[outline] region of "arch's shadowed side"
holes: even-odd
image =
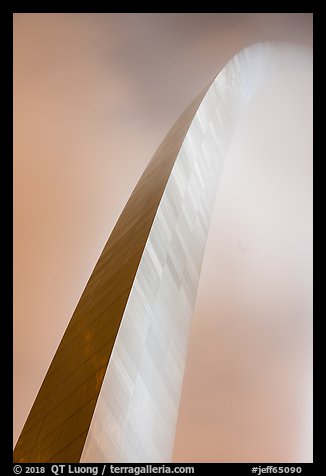
[[[49,368],[14,450],[14,460],[18,462],[38,462],[57,461],[78,462],[82,451],[107,366],[139,263],[160,201],[176,157],[190,123],[203,96],[202,93],[180,118],[162,143],[137,184],[106,244],[87,284]]]
[[[50,366],[15,448],[14,457],[15,462],[100,462],[104,461],[127,462],[151,462],[169,461],[171,457],[186,354],[188,332],[194,304],[212,209],[227,150],[238,119],[246,105],[263,80],[275,71],[289,67],[306,65],[310,58],[306,51],[291,45],[262,43],[247,48],[233,58],[210,86],[189,107],[169,132],[143,174],[124,209],[93,271]]]

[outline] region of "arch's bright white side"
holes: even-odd
[[[187,350],[188,335],[192,316],[210,219],[227,151],[238,121],[245,107],[264,80],[275,72],[288,67],[303,66],[309,59],[304,57],[304,52],[292,45],[262,43],[251,46],[235,56],[217,77],[209,88],[194,117],[178,154],[155,217],[133,285],[111,357],[83,452],[81,461],[149,462],[171,462],[178,410]]]

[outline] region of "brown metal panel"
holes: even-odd
[[[78,462],[80,458],[109,360],[138,266],[159,204],[165,187],[183,140],[196,111],[206,91],[206,88],[193,102],[177,121],[156,152],[132,193],[94,269],[66,330],[42,384],[14,450],[14,462]]]

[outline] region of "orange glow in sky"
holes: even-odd
[[[236,52],[257,41],[272,40],[292,41],[312,47],[312,14],[242,14],[14,14],[14,444],[17,439],[59,342],[101,251],[134,186],[158,146],[178,116]],[[312,461],[311,413],[312,159],[312,74],[289,72],[271,78],[250,104],[233,140],[212,220],[189,345],[189,350],[175,444],[174,461]]]

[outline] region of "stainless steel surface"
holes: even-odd
[[[81,458],[81,462],[171,462],[177,416],[186,357],[188,336],[210,220],[227,150],[238,120],[248,102],[263,80],[275,71],[293,64],[300,56],[294,47],[282,45],[277,46],[266,43],[254,45],[235,56],[213,82],[194,117],[177,157],[156,214],[136,275],[113,350]]]
[[[275,71],[296,64],[300,65],[305,57],[304,51],[291,45],[262,43],[247,48],[234,57],[216,78],[202,101],[204,92],[194,101],[176,123],[160,146],[139,181],[119,219],[94,269],[55,355],[15,448],[14,457],[15,462],[168,462],[171,458],[187,348],[187,341],[211,213],[227,150],[238,120],[248,102],[263,80]]]

